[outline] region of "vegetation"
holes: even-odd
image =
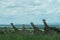
[[[60,40],[60,34],[52,36],[53,35],[41,35],[43,34],[39,35],[23,35],[17,34],[13,33],[15,34],[11,33],[13,34],[0,34],[0,40]]]
[[[25,26],[24,24],[21,30],[20,30],[17,28],[15,26],[12,22],[11,25],[12,26],[14,30],[10,29],[11,28],[7,28],[5,27],[4,29],[0,29],[0,40],[60,40],[60,28],[53,27],[49,27],[45,20],[43,20],[44,26],[46,26],[42,29],[39,29],[39,28],[35,26],[33,22],[31,22],[31,24],[33,28],[34,29],[28,29],[28,31],[25,27]]]

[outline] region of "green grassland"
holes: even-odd
[[[42,34],[36,35],[32,34],[34,35],[25,35],[18,33],[8,33],[4,34],[0,34],[0,40],[60,40],[60,34],[52,35]],[[28,30],[32,32],[33,32],[33,29],[26,29]],[[39,29],[43,31],[45,30],[41,29]],[[23,29],[18,29],[21,30]],[[13,29],[12,30],[13,32]]]
[[[0,40],[60,40],[60,34],[54,35],[42,35],[44,34],[36,35],[22,35],[15,33],[11,33],[9,34],[0,34]]]

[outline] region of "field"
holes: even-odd
[[[0,34],[0,40],[60,40],[60,34],[56,34],[54,33],[54,35],[51,35],[49,34],[49,35],[45,34],[42,33],[42,34],[38,34],[38,35],[32,34],[32,35],[26,35],[26,34],[24,34],[24,32],[21,34],[20,33],[14,33],[14,31],[13,31],[14,29],[12,28],[11,30],[13,31],[13,32],[9,33],[8,32],[4,34]],[[34,29],[25,29],[28,30],[28,31],[33,32],[34,31]],[[41,31],[45,31],[43,29],[40,29]],[[17,29],[20,30],[19,32],[21,31],[22,29]],[[2,30],[4,30],[3,28]],[[23,34],[24,34],[24,35]]]
[[[60,40],[60,34],[52,36],[53,35],[26,35],[14,34],[0,34],[0,40]]]

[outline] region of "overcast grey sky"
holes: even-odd
[[[46,19],[48,23],[53,24],[55,24],[60,23],[60,0],[0,0],[0,24],[10,24],[12,22],[16,24],[29,24],[30,22],[34,22],[36,24],[42,24],[42,22],[43,24],[42,19]]]

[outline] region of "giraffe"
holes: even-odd
[[[22,30],[25,34],[27,32],[27,28],[26,30],[24,23],[22,29]]]
[[[55,30],[56,28],[54,30],[54,27],[49,27],[45,20],[46,19],[41,20],[43,21],[45,27],[44,28],[45,31],[43,31],[47,34],[57,34],[57,30]]]
[[[19,31],[13,24],[12,22],[11,25],[14,29],[16,33],[17,32]]]
[[[32,36],[32,32],[31,32],[25,28],[25,25],[23,23],[22,31],[24,35],[30,35],[31,34]]]
[[[31,24],[34,30],[34,34],[39,34],[43,31],[39,30],[39,28],[34,25],[32,21]]]
[[[41,20],[43,21],[45,28],[44,26],[45,33],[47,33],[49,29],[49,28],[48,24],[47,24],[45,19]]]

